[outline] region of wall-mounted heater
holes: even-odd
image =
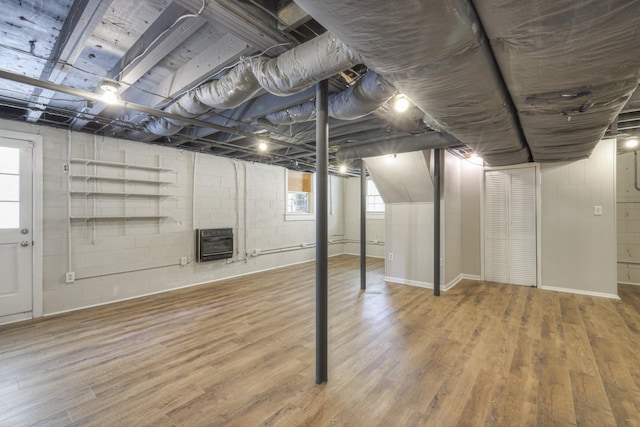
[[[198,262],[203,262],[222,259],[231,258],[233,257],[233,228],[220,228],[218,229],[202,229],[196,230],[196,256]]]

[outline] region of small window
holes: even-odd
[[[313,175],[310,173],[306,173],[287,170],[287,202],[286,210],[287,214],[303,214],[313,214]]]
[[[20,225],[20,156],[20,152],[19,148],[0,147],[0,229],[17,229]]]
[[[374,213],[385,213],[385,205],[383,200],[373,180],[369,179],[367,181],[367,212]]]

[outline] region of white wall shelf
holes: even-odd
[[[138,165],[116,162],[89,159],[79,158],[73,158],[70,161],[71,163],[75,163],[87,165],[92,165],[107,166],[118,167],[128,169],[135,169],[155,171],[173,171],[170,169],[152,166]]]
[[[146,220],[165,219],[169,217],[163,216],[156,216],[150,215],[152,216],[73,216],[69,218],[72,220],[97,221],[100,220],[104,221],[121,220]]]
[[[158,198],[166,197],[170,197],[169,195],[150,193],[121,192],[90,191],[78,190],[80,191],[71,191],[70,194],[72,195],[95,196],[106,196],[125,197]]]
[[[132,183],[152,184],[156,184],[165,185],[174,184],[173,182],[156,180],[140,179],[117,177],[98,176],[92,175],[80,175],[76,174],[71,176],[72,179],[88,181],[107,181],[111,182]]]
[[[76,221],[87,221],[156,220],[168,217],[161,215],[161,199],[173,196],[160,193],[162,186],[176,184],[163,178],[164,173],[173,172],[172,169],[161,167],[83,158],[70,158],[69,167],[75,165],[75,170],[69,170],[69,197],[76,199],[76,203],[83,203],[78,215],[72,215],[70,219]],[[151,205],[157,211],[157,215],[140,215],[130,214],[125,199],[142,199],[155,200]],[[100,216],[99,199],[104,198],[122,198],[121,215]],[[104,176],[112,174],[104,172],[101,168],[106,168],[118,172],[113,176]],[[127,171],[131,171],[133,176],[129,176]],[[71,185],[74,180],[77,186]],[[84,197],[84,201],[77,199]],[[87,199],[91,200],[90,205]]]

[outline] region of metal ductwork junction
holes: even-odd
[[[225,109],[234,108],[255,96],[262,89],[275,95],[283,96],[300,92],[318,82],[361,62],[358,56],[332,34],[325,33],[290,50],[275,58],[254,57],[244,58],[220,78],[204,84],[188,92],[166,108],[165,111],[189,118],[200,116],[213,108]],[[157,135],[172,135],[180,131],[187,124],[181,121],[163,118],[159,118],[144,124],[147,131]]]
[[[434,149],[439,148],[448,148],[463,145],[460,141],[450,134],[444,134],[437,132],[432,132],[424,135],[420,135],[408,136],[403,138],[377,141],[367,144],[346,147],[338,150],[335,154],[336,160],[340,161],[344,161],[395,154]]]
[[[397,90],[381,76],[370,69],[365,75],[352,86],[341,92],[329,96],[329,117],[345,120],[352,120],[366,116],[377,109],[394,95]],[[269,114],[264,118],[273,124],[290,124],[314,120],[316,116],[316,104],[314,100]]]
[[[524,133],[535,161],[564,161],[588,157],[638,85],[640,74],[640,2],[624,0],[544,0],[515,2],[511,0],[473,0],[489,38],[500,70],[517,108]]]
[[[377,0],[364,4],[355,0],[327,0],[320,2],[309,0],[296,0],[309,14],[361,56],[365,65],[379,73],[429,116],[433,127],[451,134],[474,149],[487,163],[495,166],[529,162],[530,153],[522,135],[512,103],[496,65],[489,45],[473,7],[467,0],[445,0],[437,2],[393,1]]]

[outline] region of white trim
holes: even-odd
[[[446,291],[450,290],[458,284],[463,280],[471,280],[480,281],[481,279],[479,275],[471,275],[460,273],[458,276],[446,284],[445,285],[443,290]]]
[[[616,282],[619,284],[630,285],[636,286],[640,286],[640,283],[636,282],[629,282],[620,281]]]
[[[386,259],[385,256],[378,256],[367,254],[366,257],[369,258],[381,259],[385,260]],[[346,255],[356,256],[360,257],[360,253],[344,252],[341,254]],[[371,244],[367,244],[370,245],[378,246],[380,245]],[[357,243],[352,243],[355,244]]]
[[[126,301],[169,292],[176,290],[198,286],[209,284],[241,277],[265,272],[282,268],[284,268],[306,263],[315,262],[315,258],[311,260],[301,261],[289,264],[266,268],[261,270],[252,271],[230,276],[208,280],[190,284],[182,285],[142,294],[98,303],[54,312],[43,315],[47,317],[76,311]],[[340,252],[339,254],[329,255],[329,258],[342,255]]]
[[[392,282],[397,284],[414,286],[419,287],[431,289],[433,289],[433,284],[431,283],[400,278],[394,277],[390,277],[386,276],[382,279],[386,282]]]
[[[612,299],[620,300],[619,296],[615,294],[597,292],[567,288],[546,286],[541,286],[540,289],[567,293],[583,295],[587,296],[600,297]]]
[[[43,248],[44,244],[43,223],[43,141],[42,135],[13,131],[2,129],[2,136],[6,138],[30,142],[33,143],[32,158],[32,240],[35,243],[32,247],[33,252],[32,257],[32,311],[30,316],[35,317],[43,317]],[[19,316],[22,314],[18,314],[14,316]]]
[[[19,313],[0,317],[0,325],[5,325],[13,323],[15,323],[27,320],[31,320],[33,317],[31,313],[32,312],[26,312],[22,313]]]

